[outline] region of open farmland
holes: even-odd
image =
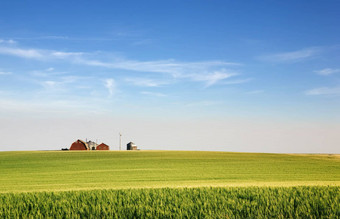
[[[311,185],[340,185],[340,159],[338,155],[302,155],[247,153],[166,151],[76,151],[37,151],[33,152],[0,152],[0,189],[1,193],[14,192],[57,191],[105,189],[142,188],[171,187],[227,186],[288,186]]]
[[[305,218],[340,217],[340,160],[338,155],[300,155],[211,152],[147,151],[44,151],[46,152],[0,152],[0,218],[7,218],[184,218],[285,218],[300,217]]]

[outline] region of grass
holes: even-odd
[[[213,186],[219,187],[228,186],[274,186],[327,185],[340,186],[340,159],[338,155],[306,155],[284,154],[244,153],[210,152],[166,151],[30,151],[28,152],[0,152],[0,193],[19,192],[58,191],[81,190],[108,189],[147,188],[176,187],[190,187]]]
[[[0,218],[340,218],[340,187],[286,187],[282,188],[252,187],[244,188],[174,188],[150,189],[104,190],[80,191],[66,192],[8,193],[0,195]]]

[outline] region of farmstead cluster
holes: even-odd
[[[71,147],[70,145],[70,150],[109,150],[109,146],[104,143],[99,144],[99,145],[95,142],[89,141],[85,141],[79,139],[72,143]]]
[[[84,141],[79,139],[72,143],[72,144],[69,149],[70,150],[110,150],[110,146],[104,143],[98,144],[96,142],[90,141]],[[132,142],[129,142],[127,145],[127,150],[138,150],[136,145]],[[64,150],[68,150],[67,148],[65,149],[61,149]]]

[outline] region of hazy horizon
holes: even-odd
[[[87,1],[75,2],[65,1],[49,2],[43,1],[25,2],[13,0],[0,2],[0,123],[0,151],[35,150],[58,150],[69,146],[78,139],[103,142],[111,146],[111,150],[118,150],[119,132],[123,134],[123,150],[131,140],[141,149],[289,153],[340,153],[340,31],[338,25],[340,18],[340,2],[335,0],[323,1],[212,1]]]

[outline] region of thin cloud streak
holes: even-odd
[[[11,75],[12,73],[13,72],[8,72],[0,71],[0,75]]]
[[[247,83],[253,80],[253,78],[248,78],[244,79],[241,79],[237,80],[227,81],[223,82],[223,84],[228,85],[236,84],[240,84]]]
[[[336,87],[322,87],[309,90],[304,93],[307,95],[322,95],[339,96],[340,94],[340,86]]]
[[[14,44],[17,42],[11,39],[8,40],[0,39],[0,45],[1,43],[6,44]]]
[[[54,51],[50,53],[51,57],[53,58],[53,57],[61,59],[74,58],[76,58],[81,56],[85,53],[77,52],[66,52]]]
[[[41,60],[46,60],[65,59],[69,59],[73,60],[80,57],[80,56],[84,55],[84,53],[76,52],[69,52],[53,51],[49,50],[29,49],[24,49],[13,47],[0,47],[0,54],[16,56],[16,57],[32,59]]]
[[[202,74],[197,74],[187,75],[188,78],[190,78],[195,81],[201,81],[206,82],[206,83],[205,87],[209,87],[217,83],[222,80],[238,75],[237,73],[229,72],[224,69],[220,70],[222,71],[216,71],[212,73],[201,75]]]
[[[146,61],[146,62],[130,60],[128,61],[118,61],[110,63],[92,60],[78,59],[77,61],[82,63],[86,65],[98,66],[115,69],[119,69],[135,71],[140,72],[147,72],[169,74],[174,78],[181,79],[188,79],[194,81],[200,81],[206,83],[205,87],[209,87],[220,81],[228,78],[234,76],[238,75],[238,73],[224,69],[223,66],[236,65],[240,64],[220,61],[193,62],[177,62],[173,60],[151,61]],[[217,68],[218,70],[214,70]]]
[[[319,47],[310,47],[312,48],[307,48],[295,51],[290,52],[286,52],[273,54],[261,56],[258,58],[263,61],[276,62],[297,62],[302,61],[309,58],[313,57],[317,55],[321,52],[321,48]]]
[[[122,59],[109,62],[91,58],[91,56],[99,56],[98,52],[96,53],[67,52],[48,50],[28,49],[24,49],[8,47],[0,47],[0,54],[10,55],[25,58],[39,60],[63,60],[67,62],[84,65],[102,67],[112,69],[117,69],[141,72],[159,73],[171,75],[174,78],[205,82],[206,87],[212,86],[218,82],[238,74],[238,73],[225,69],[226,66],[237,66],[242,65],[238,63],[219,61],[186,62],[181,62],[171,59],[167,60],[149,61],[123,60]]]
[[[211,68],[234,65],[240,65],[237,63],[232,63],[220,61],[193,62],[177,62],[173,60],[147,61],[124,60],[118,61],[108,62],[104,62],[96,60],[79,59],[77,61],[83,64],[108,68],[129,70],[141,72],[145,72],[166,73],[170,74],[174,77],[181,77],[184,72],[194,72],[207,70]]]
[[[65,91],[69,89],[66,85],[69,85],[79,81],[79,80],[83,79],[83,78],[76,76],[68,75],[70,76],[66,76],[60,77],[56,79],[52,79],[40,81],[37,82],[46,89],[51,91],[54,90],[61,91]]]
[[[168,84],[168,82],[154,80],[150,79],[140,78],[126,78],[125,81],[132,84],[136,86],[147,87],[159,87],[163,85]]]
[[[66,36],[52,35],[47,35],[49,36],[44,36],[33,38],[29,38],[32,39],[37,39],[42,40],[40,39],[55,40],[67,40],[70,38]]]
[[[33,49],[26,49],[14,48],[4,47],[0,47],[0,54],[10,55],[19,57],[23,58],[38,59],[42,59],[44,56],[44,54],[40,51]]]
[[[67,74],[69,72],[63,71],[65,72],[58,71],[54,71],[56,70],[52,67],[49,68],[41,70],[34,70],[29,72],[29,74],[35,77],[47,77],[63,75]]]
[[[327,76],[335,73],[339,73],[340,71],[340,69],[325,68],[325,69],[314,71],[316,73],[320,75]]]

